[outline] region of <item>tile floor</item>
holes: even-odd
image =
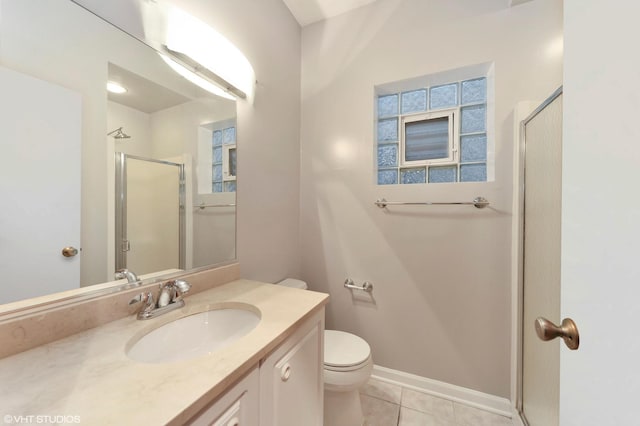
[[[372,378],[360,391],[362,405],[366,426],[511,426],[513,421],[509,418],[481,410],[462,404],[380,381]]]

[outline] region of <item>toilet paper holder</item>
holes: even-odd
[[[358,290],[364,291],[370,293],[373,291],[373,285],[371,282],[365,281],[360,287],[359,285],[355,285],[353,280],[349,278],[347,278],[344,283],[344,287],[349,289]]]

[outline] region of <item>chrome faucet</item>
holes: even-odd
[[[115,272],[115,279],[122,279],[126,278],[129,284],[130,283],[134,283],[139,281],[139,279],[135,273],[126,269],[120,269]]]
[[[140,320],[150,319],[163,314],[185,306],[185,302],[183,298],[184,294],[190,290],[191,286],[189,283],[183,280],[171,280],[159,285],[158,301],[157,302],[151,292],[144,292],[139,294],[130,300],[129,305],[137,303],[142,303],[142,307],[137,314],[137,318]]]

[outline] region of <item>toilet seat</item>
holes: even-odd
[[[366,341],[358,336],[345,332],[334,330],[325,330],[324,336],[325,340],[324,349],[324,369],[332,371],[353,371],[364,367],[371,363],[371,352],[370,347]]]
[[[324,366],[324,370],[332,371],[337,372],[350,372],[358,370],[368,366],[372,361],[371,357],[369,356],[366,360],[359,364],[354,366],[333,366],[325,364]]]

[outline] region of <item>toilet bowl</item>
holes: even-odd
[[[324,426],[361,426],[364,421],[358,389],[369,380],[373,367],[370,347],[366,341],[358,336],[346,332],[334,330],[324,330]],[[285,279],[277,284],[285,286],[302,289],[308,289],[304,281],[293,279]]]

